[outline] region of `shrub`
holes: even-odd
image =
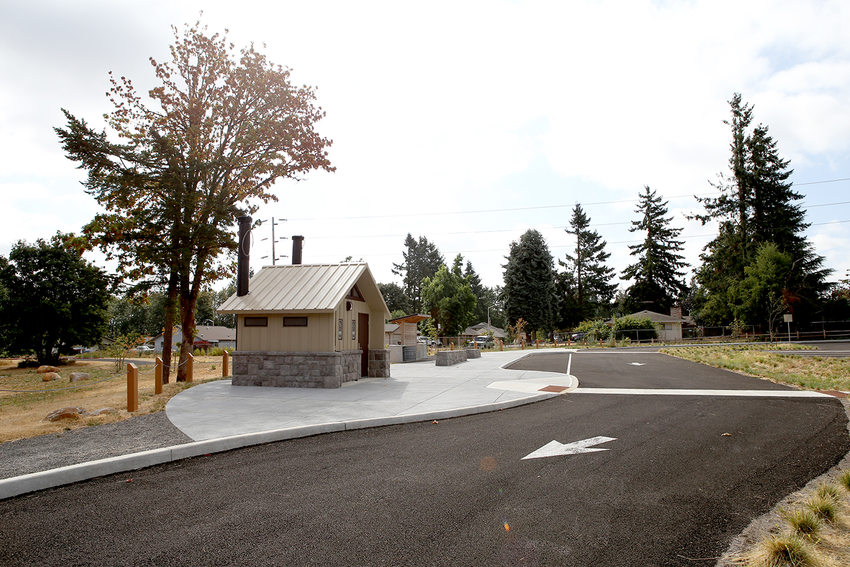
[[[616,340],[627,338],[636,341],[654,339],[658,336],[655,324],[649,318],[625,316],[615,319],[613,323],[613,329]]]
[[[599,319],[600,320],[589,320],[581,322],[574,330],[575,333],[585,333],[585,337],[589,341],[606,340],[610,337],[611,329],[603,320]]]

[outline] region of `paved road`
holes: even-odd
[[[0,502],[0,564],[175,565],[711,565],[698,559],[717,557],[750,520],[836,462],[850,449],[843,406],[836,399],[722,398],[707,396],[566,395],[530,406],[463,418],[325,435],[246,449],[96,480]],[[572,372],[602,387],[653,386],[694,388],[708,380],[717,387],[774,388],[769,383],[652,354],[644,355],[658,370],[635,377],[643,369],[621,354],[573,356]],[[527,460],[523,457],[553,440],[568,443],[596,436],[614,437],[601,452]],[[537,363],[564,366],[564,359],[542,357]]]

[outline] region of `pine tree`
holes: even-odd
[[[414,313],[421,313],[423,308],[422,301],[422,279],[433,277],[444,262],[443,258],[436,246],[423,236],[415,240],[409,232],[404,243],[407,251],[402,253],[403,257],[403,263],[393,265],[392,273],[403,277],[402,286]]]
[[[644,192],[639,195],[639,203],[635,212],[641,215],[639,220],[631,222],[630,232],[645,231],[645,238],[641,244],[629,245],[630,254],[637,257],[637,261],[623,270],[621,278],[634,281],[627,291],[632,302],[644,309],[663,313],[667,311],[674,302],[682,297],[687,289],[683,279],[686,274],[681,270],[687,266],[681,253],[683,242],[677,239],[682,229],[668,226],[673,217],[667,217],[668,212],[667,203],[662,201],[655,191],[646,186]]]
[[[741,94],[735,93],[729,102],[732,114],[731,120],[725,121],[732,129],[731,157],[729,161],[730,175],[720,175],[717,183],[713,184],[721,193],[718,197],[698,198],[705,208],[705,214],[694,217],[704,222],[717,221],[720,233],[706,247],[701,257],[703,264],[697,272],[697,280],[705,289],[705,303],[702,309],[703,318],[716,324],[729,322],[735,315],[731,307],[735,300],[729,292],[751,273],[756,251],[765,243],[774,243],[779,252],[790,254],[792,264],[785,291],[789,308],[798,314],[798,320],[804,319],[812,312],[819,297],[827,288],[825,279],[830,272],[822,267],[823,258],[815,254],[803,233],[808,226],[804,221],[804,212],[798,203],[802,195],[794,191],[789,179],[793,171],[787,167],[790,161],[780,158],[775,140],[769,135],[767,126],[761,124],[751,129],[753,106],[742,103]]]
[[[504,270],[504,283],[503,294],[505,310],[510,323],[514,323],[521,318],[525,320],[531,330],[550,330],[553,324],[555,279],[554,262],[545,240],[538,231],[530,229],[520,237],[519,242],[512,242]]]
[[[578,202],[573,210],[569,228],[565,229],[567,233],[575,236],[576,242],[574,255],[566,254],[566,261],[559,260],[559,264],[566,269],[566,273],[559,275],[558,281],[561,319],[561,325],[571,326],[593,315],[598,308],[606,306],[610,303],[616,290],[616,284],[611,282],[615,275],[613,268],[606,267],[605,262],[611,255],[605,251],[606,243],[596,231],[590,229],[590,220]]]

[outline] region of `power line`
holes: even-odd
[[[457,231],[446,232],[440,233],[445,236],[453,236],[504,233],[513,232],[517,229],[493,229],[489,230],[479,230]],[[385,234],[348,235],[345,239],[391,238],[404,238],[406,233]],[[633,221],[617,221],[619,222],[597,223],[591,223],[590,227],[594,228],[606,226],[629,225]],[[808,208],[843,205],[850,204],[850,200],[841,202],[825,203],[811,205],[807,205]],[[310,240],[339,239],[338,235],[323,235],[321,236],[309,236]],[[568,228],[566,225],[551,226],[551,228],[560,230]],[[812,225],[829,224],[831,223],[815,223]]]
[[[324,217],[311,217],[289,218],[290,221],[369,220],[374,219],[399,218],[476,214],[496,213],[567,208],[580,204],[585,207],[629,203],[637,203],[637,199],[623,199],[617,200],[582,203],[542,205],[536,206],[464,210],[397,214],[371,215]],[[713,197],[717,193],[705,193],[700,195],[688,194],[676,195],[665,198],[668,202],[673,199]],[[824,180],[792,184],[796,185],[811,185],[831,183],[845,181],[850,181],[850,178],[838,178],[840,179]],[[808,208],[844,204],[850,203],[846,202],[829,203],[807,206]]]
[[[801,185],[799,186],[832,183],[846,181],[850,181],[850,178],[837,178],[839,179],[834,179],[817,181],[797,183],[792,184],[795,185]]]

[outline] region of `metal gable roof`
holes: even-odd
[[[265,266],[249,280],[249,294],[239,297],[234,294],[218,308],[218,313],[281,312],[289,311],[310,312],[332,312],[337,305],[351,290],[368,268],[365,263],[347,263],[345,264],[333,264]],[[370,281],[377,287],[369,272]]]

